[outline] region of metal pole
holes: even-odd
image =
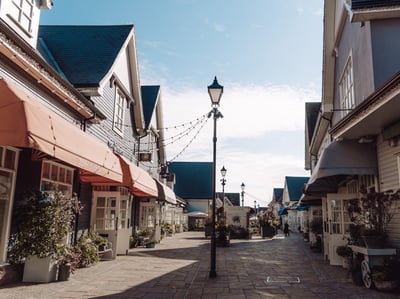
[[[213,108],[214,127],[213,140],[213,165],[212,188],[212,223],[211,246],[211,262],[209,275],[210,279],[216,277],[216,235],[215,229],[216,207],[216,184],[215,180],[216,176],[216,150],[217,136],[216,138],[217,130],[216,126],[217,116],[217,112],[218,112],[217,108]]]
[[[223,177],[222,182],[222,198],[223,204],[222,208],[223,214],[222,216],[224,225],[225,225],[225,212],[224,208],[225,204],[224,196],[225,198],[224,192],[225,180]]]

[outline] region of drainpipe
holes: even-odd
[[[84,131],[86,131],[86,125],[88,121],[96,118],[96,113],[94,113],[91,117],[84,119],[82,123],[81,121],[81,129]]]

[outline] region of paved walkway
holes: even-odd
[[[0,288],[0,299],[24,299],[37,298],[44,299],[73,298],[136,298],[157,299],[188,298],[199,299],[288,298],[310,299],[317,298],[363,298],[400,298],[400,293],[384,293],[354,285],[347,271],[341,267],[330,266],[322,259],[322,255],[311,251],[298,233],[286,238],[279,234],[273,239],[232,240],[230,248],[217,248],[217,278],[209,279],[210,253],[210,240],[204,239],[204,232],[187,232],[168,237],[153,249],[139,248],[131,250],[127,256],[118,256],[116,260],[101,262],[91,267],[78,270],[68,281],[43,284],[33,284],[21,283]]]

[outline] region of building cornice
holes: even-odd
[[[20,37],[16,34],[0,19],[0,52],[14,66],[29,77],[48,90],[60,101],[85,119],[91,118],[95,115],[97,117],[90,121],[95,122],[100,119],[105,119],[105,115],[98,110],[88,99],[81,94],[68,82],[64,79],[54,70],[47,63],[36,50],[31,47]]]

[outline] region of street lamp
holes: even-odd
[[[225,200],[224,187],[226,183],[226,179],[225,178],[227,170],[226,170],[224,166],[223,166],[221,170],[220,170],[222,178],[220,181],[221,181],[222,187],[222,214],[223,222],[225,225],[225,210],[224,212]]]
[[[216,75],[212,84],[208,86],[208,91],[211,101],[212,109],[208,115],[210,118],[212,114],[214,122],[213,129],[213,165],[212,188],[212,223],[211,246],[211,259],[209,277],[212,278],[216,277],[216,235],[215,228],[216,206],[216,147],[217,137],[216,122],[218,118],[223,118],[222,114],[218,110],[219,104],[223,91],[223,87],[218,83]]]
[[[244,206],[244,195],[245,191],[244,193],[245,185],[242,181],[241,187],[242,191],[241,193],[242,201],[242,206]]]

